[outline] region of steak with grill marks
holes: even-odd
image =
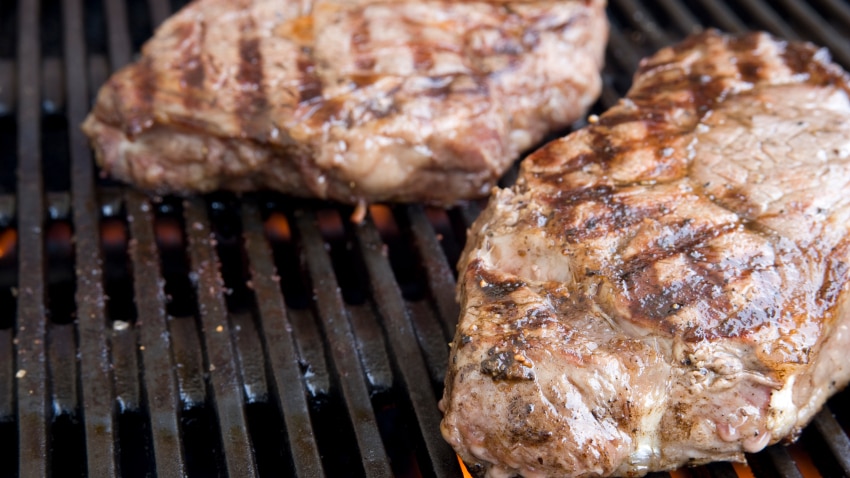
[[[472,228],[459,266],[462,315],[452,349],[444,399],[442,432],[475,474],[494,476],[630,476],[717,460],[736,460],[782,440],[793,439],[832,394],[847,384],[850,370],[846,357],[850,342],[850,234],[850,81],[847,74],[829,60],[827,52],[808,44],[782,42],[760,32],[731,37],[709,30],[642,61],[628,96],[590,125],[545,147],[524,160],[516,186],[497,192]]]
[[[240,191],[262,188],[352,203],[367,201],[424,201],[446,205],[465,198],[483,196],[519,154],[551,132],[579,119],[599,94],[601,68],[608,29],[603,0],[485,1],[415,1],[197,0],[167,20],[143,48],[140,60],[116,73],[100,91],[94,108],[84,125],[104,172],[154,192],[204,192],[219,188]]]

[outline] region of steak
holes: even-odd
[[[101,89],[92,112],[83,125],[105,173],[156,193],[269,188],[291,194],[355,203],[378,201],[420,201],[448,205],[465,198],[483,196],[517,157],[544,137],[582,117],[601,91],[600,73],[608,30],[604,0],[469,1],[197,0],[168,19],[144,46],[139,60],[117,72]]]
[[[709,30],[642,61],[628,95],[590,125],[542,148],[524,161],[515,187],[498,191],[471,230],[459,267],[461,316],[452,348],[444,398],[442,433],[477,476],[634,476],[717,460],[744,461],[744,454],[796,436],[829,397],[850,380],[847,351],[850,346],[850,234],[850,78],[821,50],[809,44],[787,43],[758,32],[733,37]]]

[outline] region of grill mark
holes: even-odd
[[[847,262],[850,257],[850,238],[844,238],[829,254],[826,259],[827,267],[824,278],[824,282],[818,294],[818,298],[821,305],[822,312],[832,309],[835,305],[841,292],[850,279],[850,263]]]
[[[703,300],[711,305],[699,313],[704,319],[698,324],[685,324],[684,328],[704,330],[706,325],[728,314],[732,307],[728,297],[724,292],[725,281],[720,270],[711,268],[712,264],[704,263],[695,259],[691,254],[704,246],[707,241],[717,238],[734,230],[734,223],[721,228],[704,228],[695,230],[690,236],[670,247],[653,247],[639,254],[623,265],[617,276],[625,289],[631,291],[636,300],[630,301],[628,305],[633,319],[657,324],[670,334],[683,327],[673,319],[677,312]],[[658,271],[652,265],[675,256],[684,256],[690,269],[697,272],[674,284],[662,282],[658,276]],[[684,223],[679,227],[685,227]]]
[[[354,57],[354,64],[356,69],[362,74],[373,70],[376,64],[376,60],[372,55],[372,51],[368,49],[371,39],[368,20],[364,17],[362,9],[352,12],[352,22],[354,25],[354,30],[350,39],[350,48]]]
[[[639,208],[630,206],[623,203],[617,198],[614,187],[609,185],[599,185],[592,187],[569,191],[567,194],[561,193],[554,196],[544,196],[544,199],[554,211],[554,219],[549,222],[548,228],[553,235],[562,237],[567,243],[576,244],[595,239],[609,234],[613,231],[627,229],[649,217],[658,216],[664,214],[665,204],[659,204],[649,207]],[[604,209],[586,220],[580,224],[576,224],[575,219],[576,206],[589,203],[595,203]]]
[[[758,218],[760,211],[758,205],[754,204],[751,199],[744,186],[734,186],[730,188],[725,188],[723,196],[718,201],[723,207],[737,214],[748,221],[753,221]]]
[[[850,76],[835,65],[825,64],[828,60],[828,54],[809,43],[788,43],[781,55],[786,66],[795,73],[809,75],[808,83],[820,86],[838,86],[850,95]],[[818,58],[819,54],[823,56],[824,60]]]
[[[240,90],[237,96],[237,118],[241,125],[241,136],[264,142],[267,138],[269,122],[267,120],[267,101],[262,83],[263,77],[263,61],[259,46],[259,37],[246,37],[245,33],[254,31],[254,22],[250,17],[240,30],[239,47],[240,62],[237,76],[237,80],[240,85]]]
[[[321,127],[322,125],[331,121],[346,121],[346,127],[351,126],[350,122],[350,118],[342,118],[342,114],[345,104],[346,96],[338,96],[322,101],[316,102],[316,106],[312,107],[310,111],[302,118],[313,127]]]
[[[370,56],[359,56],[355,58],[355,69],[362,71],[369,71],[373,70],[376,64],[376,60]]]
[[[434,63],[431,49],[423,46],[417,46],[412,48],[413,52],[413,66],[416,71],[425,71],[429,70],[433,67]]]
[[[616,146],[612,143],[606,128],[593,128],[588,130],[590,142],[590,152],[579,154],[563,162],[559,171],[549,174],[538,174],[536,177],[544,182],[555,183],[561,183],[564,177],[593,164],[599,165],[604,170],[609,169],[610,163],[616,156],[625,152],[629,149]],[[561,161],[557,148],[546,147],[533,155],[533,162],[540,167],[548,167],[553,166]]]
[[[157,83],[157,75],[153,68],[153,63],[151,58],[146,56],[137,65],[133,70],[133,79],[132,84],[138,85],[138,101],[132,103],[126,116],[125,132],[131,140],[140,134],[152,127],[154,123],[153,108],[153,104]],[[118,104],[123,103],[120,100]]]
[[[384,77],[383,75],[375,74],[354,74],[356,75],[351,75],[350,79],[356,88],[364,88],[372,85]]]
[[[184,106],[188,109],[193,109],[198,108],[205,79],[205,71],[201,53],[204,45],[206,30],[204,21],[200,20],[197,28],[199,29],[197,43],[187,50],[184,55],[183,62],[184,68],[182,73],[181,86],[188,90],[182,96]]]
[[[299,95],[298,102],[301,103],[309,102],[317,98],[322,98],[322,84],[320,79],[316,72],[315,64],[312,59],[304,55],[299,55],[297,62],[297,66],[301,76],[301,80],[299,86]]]
[[[738,61],[736,63],[742,80],[753,83],[757,82],[764,77],[763,72],[764,63],[758,58],[753,58],[752,53],[757,50],[760,36],[754,35],[743,35],[731,37],[728,42],[730,50],[741,55],[736,55]]]
[[[793,72],[797,74],[805,73],[809,73],[810,71],[813,54],[814,54],[812,46],[792,43],[787,45],[781,55],[786,66]]]

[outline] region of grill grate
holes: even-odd
[[[238,199],[225,193],[190,199],[150,198],[95,176],[89,148],[78,127],[107,73],[125,64],[157,25],[185,0],[14,0],[0,3],[0,311],[0,476],[324,476],[460,476],[455,456],[440,436],[438,403],[458,311],[454,298],[454,271],[467,228],[483,206],[477,202],[446,211],[413,206],[371,206],[369,219],[358,227],[346,222],[350,208],[262,193]],[[612,30],[602,96],[594,112],[606,110],[623,94],[641,57],[709,25],[730,31],[765,29],[785,38],[811,40],[829,47],[837,61],[850,68],[850,4],[845,0],[738,0],[609,0]],[[749,455],[747,465],[718,464],[656,476],[766,476],[805,477],[850,475],[850,409],[845,391],[832,399],[796,444]]]

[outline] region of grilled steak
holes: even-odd
[[[442,204],[484,195],[518,155],[551,132],[580,118],[600,92],[599,74],[608,32],[603,0],[483,1],[396,1],[197,0],[165,22],[143,49],[140,60],[116,73],[101,90],[84,129],[92,141],[104,172],[154,192],[203,192],[221,188],[240,191],[262,188],[353,203],[365,201],[425,201]]]
[[[588,127],[554,142],[525,160],[515,187],[499,191],[473,226],[460,265],[459,294],[463,310],[452,350],[444,400],[443,434],[476,474],[543,476],[635,475],[716,460],[743,460],[744,454],[797,435],[830,395],[847,384],[850,372],[846,356],[850,341],[850,234],[850,79],[824,52],[808,44],[782,42],[760,33],[729,37],[711,30],[643,61],[626,98]]]

